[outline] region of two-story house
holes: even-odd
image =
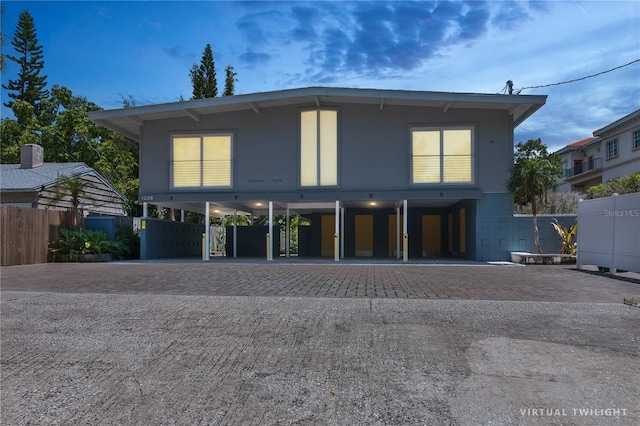
[[[589,187],[608,182],[609,180],[633,173],[640,173],[640,109],[593,132],[594,136],[568,145],[556,152],[562,157],[563,173],[559,187],[559,191],[570,191],[585,192]]]
[[[149,203],[205,214],[207,224],[211,215],[247,214],[269,216],[269,239],[273,232],[273,215],[304,215],[312,224],[299,234],[300,255],[342,257],[364,256],[417,258],[450,256],[469,259],[508,258],[507,225],[503,219],[512,215],[513,205],[505,187],[513,162],[514,129],[543,105],[547,96],[486,94],[314,87],[188,101],[89,113],[92,120],[140,143],[140,200],[146,207]],[[151,219],[142,225],[142,258],[173,256],[178,252],[168,246],[194,246],[195,240],[181,241],[182,231],[166,228],[180,223],[158,225]],[[234,252],[244,241],[231,237]],[[265,246],[263,241],[244,243]],[[275,243],[266,243],[272,254]],[[208,228],[202,230],[208,243]]]

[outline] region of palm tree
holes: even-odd
[[[558,157],[547,152],[547,148],[540,139],[530,140],[525,143],[519,142],[516,146],[514,166],[510,177],[506,183],[507,188],[516,204],[521,205],[531,203],[535,247],[540,255],[542,251],[539,240],[539,233],[537,222],[538,205],[543,204],[546,191],[556,186],[556,178],[561,172],[561,165]]]
[[[61,201],[68,200],[71,204],[66,221],[68,227],[72,230],[77,230],[80,226],[82,215],[82,209],[80,204],[82,199],[86,199],[88,190],[95,188],[95,185],[89,181],[84,179],[78,173],[67,176],[58,176],[57,180],[53,188],[53,194],[47,205],[51,206]]]

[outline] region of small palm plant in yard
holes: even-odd
[[[71,230],[76,230],[81,226],[82,220],[82,211],[81,200],[86,199],[89,191],[95,188],[95,185],[78,174],[74,174],[69,176],[58,176],[57,180],[53,188],[53,195],[47,204],[51,206],[62,201],[68,201],[71,205],[66,219],[67,225]]]
[[[578,224],[576,218],[572,227],[568,228],[563,224],[554,218],[551,224],[554,228],[562,240],[561,250],[560,254],[564,254],[575,255],[577,250],[577,244],[574,240],[577,232],[577,228]]]

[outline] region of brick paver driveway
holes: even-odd
[[[215,260],[207,263],[190,261],[154,262],[124,262],[81,264],[48,264],[5,267],[1,269],[1,290],[15,290],[76,293],[172,294],[226,296],[274,296],[372,298],[427,298],[450,299],[619,303],[625,298],[640,300],[640,275],[631,273],[614,276],[593,271],[578,270],[573,266],[501,266],[476,263],[459,264],[399,263],[368,263],[316,261],[311,263]]]

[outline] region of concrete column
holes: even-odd
[[[163,213],[162,215],[163,209],[161,205],[157,205],[157,218],[159,219],[163,219]]]
[[[334,260],[337,261],[339,260],[340,249],[339,245],[340,225],[340,202],[336,199],[335,210],[335,222],[334,245]]]
[[[287,207],[286,212],[286,231],[285,229],[286,247],[285,254],[286,258],[290,258],[290,240],[291,236],[290,227],[290,211],[289,207]]]
[[[142,216],[143,218],[147,218],[148,216],[148,204],[147,202],[143,202],[143,212]]]
[[[345,209],[343,206],[341,209],[340,231],[340,247],[341,245],[340,254],[340,258],[344,259],[344,237],[345,217]]]
[[[408,203],[406,199],[403,202],[403,261],[408,261],[408,252],[409,248],[408,241]]]
[[[237,256],[237,210],[234,210],[233,229],[233,257],[236,258]]]
[[[180,220],[183,224],[185,221],[185,210],[181,210],[180,219]]]
[[[401,235],[400,216],[401,218],[400,211],[400,207],[399,202],[396,206],[396,258],[399,259],[401,258]]]
[[[273,202],[269,200],[269,239],[270,237],[269,244],[269,249],[268,260],[271,261],[273,260],[273,239],[274,241],[273,234]]]
[[[209,202],[205,202],[205,246],[206,244],[205,251],[205,260],[210,260],[210,204]]]

